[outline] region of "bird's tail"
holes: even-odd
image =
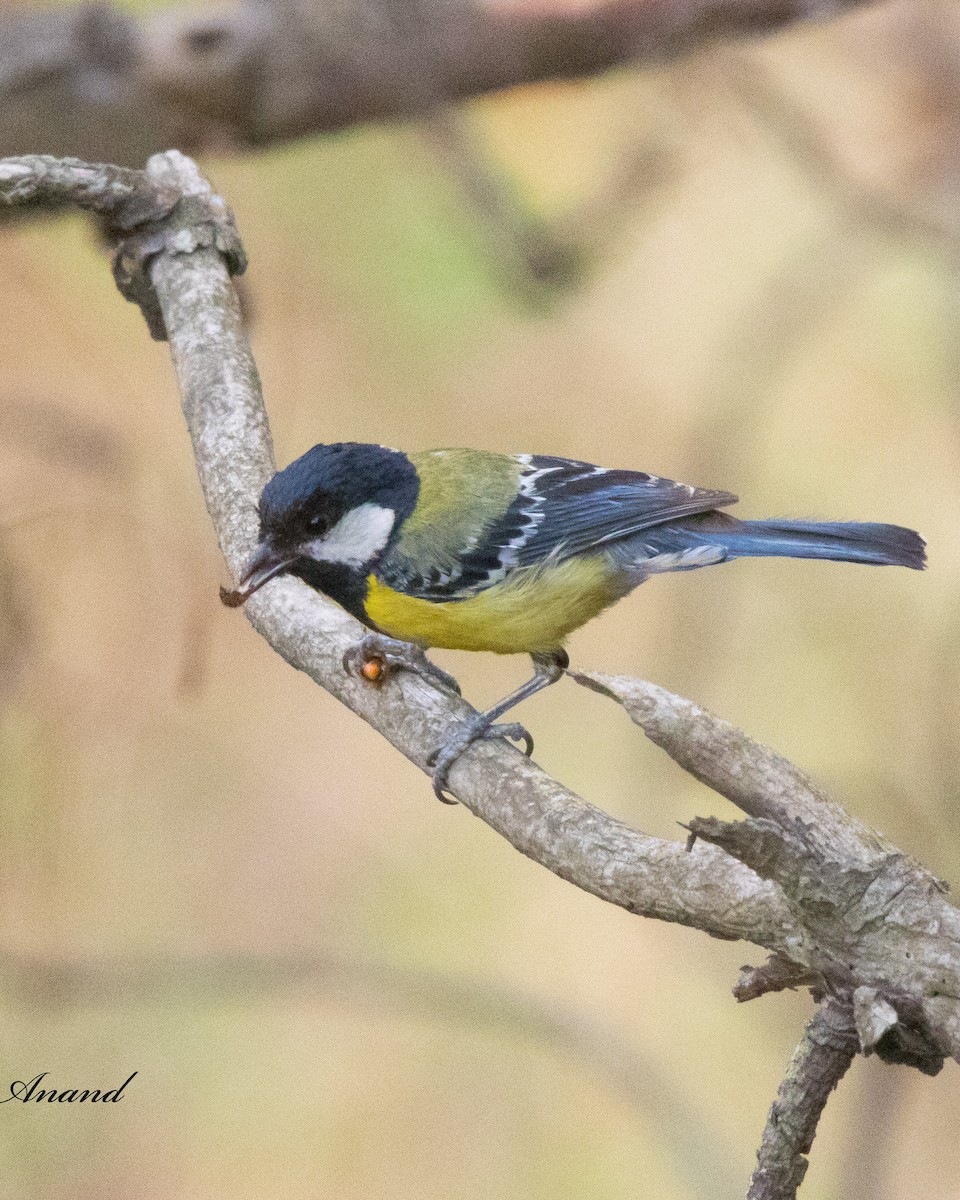
[[[726,558],[772,556],[843,561],[876,565],[896,565],[919,570],[925,568],[925,541],[914,531],[900,526],[874,523],[793,521],[776,519],[742,521],[715,510],[700,517],[689,518],[648,531],[644,539],[651,542],[656,535],[667,535],[662,550],[668,552],[712,546],[724,552]]]

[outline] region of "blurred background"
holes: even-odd
[[[226,576],[202,504],[166,347],[149,342],[140,313],[120,299],[90,223],[66,217],[0,229],[0,1090],[45,1070],[55,1087],[112,1087],[139,1071],[118,1105],[8,1105],[0,1115],[1,1197],[367,1198],[731,1200],[744,1194],[767,1109],[812,1003],[801,993],[736,1006],[729,988],[757,949],[634,918],[570,887],[520,856],[465,811],[436,804],[426,779],[358,720],[285,664],[216,598]],[[244,291],[280,463],[319,441],[366,439],[411,449],[454,444],[568,455],[740,493],[740,514],[893,521],[919,529],[930,543],[927,574],[810,562],[758,561],[656,579],[572,639],[576,665],[648,678],[711,708],[811,771],[849,808],[954,884],[960,876],[960,544],[960,351],[960,17],[954,3],[901,0],[757,43],[716,45],[657,69],[623,69],[592,81],[516,89],[420,122],[368,127],[245,156],[207,156],[201,163],[233,208],[251,260]],[[946,1200],[960,1195],[960,1078],[951,1064],[935,1078],[859,1059],[827,1109],[802,1195],[811,1200]],[[638,829],[675,838],[679,820],[733,811],[650,746],[616,706],[565,681],[524,708],[544,768]],[[479,706],[524,678],[523,660],[438,653]]]

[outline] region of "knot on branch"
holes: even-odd
[[[105,218],[106,233],[115,246],[112,262],[114,278],[122,295],[139,306],[146,320],[151,336],[158,341],[167,341],[166,325],[149,273],[149,262],[160,252],[186,255],[205,248],[215,249],[221,254],[231,275],[240,275],[246,268],[247,262],[231,210],[200,175],[192,161],[175,150],[151,157],[143,174],[144,182],[118,210]]]
[[[930,1076],[937,1075],[943,1066],[945,1054],[938,1048],[920,1004],[911,996],[888,984],[883,988],[865,986],[857,987],[853,994],[853,1011],[860,1047],[865,1056],[875,1053],[884,1062],[911,1066]]]
[[[813,971],[778,952],[773,952],[763,966],[744,965],[737,983],[732,990],[737,1002],[745,1002],[769,993],[805,987],[823,986],[824,982],[818,972]]]
[[[27,204],[74,205],[97,214],[108,242],[114,244],[113,275],[124,297],[140,305],[153,338],[166,341],[166,325],[148,273],[149,261],[163,251],[175,255],[186,255],[203,248],[217,249],[232,276],[244,272],[247,260],[230,209],[203,178],[192,160],[172,149],[152,157],[143,171],[106,164],[89,164],[76,159],[34,155],[0,160],[0,203],[13,207]]]

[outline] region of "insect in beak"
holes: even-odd
[[[295,560],[291,557],[279,554],[268,541],[264,541],[256,549],[235,591],[220,587],[220,599],[225,606],[233,608],[243,605],[245,601],[271,579],[287,570]]]

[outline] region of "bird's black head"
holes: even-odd
[[[224,595],[225,603],[239,604],[276,574],[293,573],[338,599],[343,578],[365,576],[415,507],[420,485],[416,470],[407,455],[375,444],[339,443],[315,446],[271,479],[260,496],[260,542],[237,591]]]

